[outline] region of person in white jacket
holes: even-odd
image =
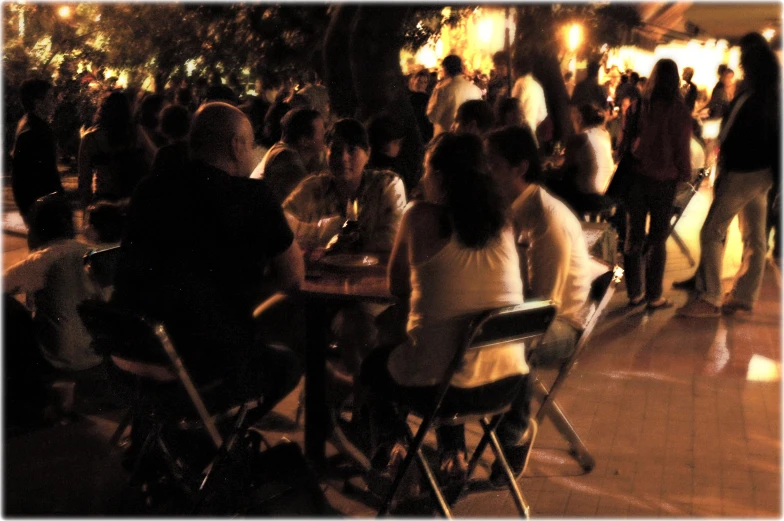
[[[482,99],[482,93],[479,87],[463,77],[463,64],[461,58],[455,55],[449,55],[442,61],[442,73],[443,77],[434,90],[430,98],[427,109],[427,116],[434,126],[434,137],[443,132],[450,130],[455,119],[458,109],[465,101],[478,99]]]

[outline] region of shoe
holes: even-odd
[[[627,306],[630,307],[635,307],[640,305],[644,303],[645,299],[645,294],[641,294],[636,297],[632,298],[629,299]]]
[[[458,486],[462,486],[467,477],[468,467],[466,456],[466,452],[463,450],[444,451],[441,457],[438,475],[438,481],[441,486],[445,488]]]
[[[719,308],[698,298],[693,298],[682,307],[676,310],[676,316],[698,318],[716,318],[722,316]]]
[[[513,447],[503,448],[505,456],[516,481],[524,474],[528,464],[533,444],[535,440],[538,430],[538,425],[535,419],[531,418],[522,439],[522,443]],[[491,486],[497,489],[502,489],[508,486],[508,482],[506,474],[498,459],[492,465],[491,470],[491,474],[489,479]]]
[[[692,291],[696,289],[696,275],[688,279],[680,281],[673,282],[672,287],[676,289],[687,290]]]
[[[366,481],[369,491],[381,499],[385,499],[399,470],[407,454],[406,448],[401,443],[396,443],[389,449],[379,449],[372,460],[371,467],[366,476]],[[421,477],[416,462],[412,462],[398,488],[395,499],[398,501],[419,496],[420,490]]]
[[[735,314],[739,310],[749,312],[753,312],[753,306],[745,302],[735,299],[732,293],[727,293],[725,297],[721,307],[721,312],[726,315],[731,315]]]
[[[647,303],[647,309],[652,311],[662,309],[667,309],[673,307],[673,302],[666,298],[662,298],[657,301],[652,301]]]

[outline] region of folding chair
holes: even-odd
[[[441,410],[442,404],[451,387],[451,380],[461,365],[465,354],[472,350],[478,350],[511,342],[525,342],[526,350],[534,347],[546,332],[555,315],[555,306],[550,302],[537,302],[487,311],[466,318],[466,333],[440,383],[432,408],[426,411],[417,411],[414,405],[401,403],[397,405],[410,408],[410,412],[423,419],[415,436],[406,422],[409,450],[394,479],[385,501],[377,515],[382,516],[388,513],[396,492],[412,461],[416,457],[419,468],[424,475],[443,515],[447,518],[452,518],[450,505],[455,503],[477,465],[484,451],[489,444],[506,473],[510,490],[520,514],[528,518],[530,508],[516,482],[496,436],[495,431],[502,417],[511,408],[512,396],[492,410],[457,412]],[[459,492],[448,503],[422,451],[423,442],[429,429],[442,425],[463,425],[471,421],[478,421],[485,432],[469,462],[467,476]]]
[[[598,321],[612,297],[623,276],[623,269],[617,266],[612,270],[607,272],[597,278],[592,282],[590,299],[595,305],[595,309],[590,318],[578,341],[572,356],[562,364],[555,379],[549,388],[545,387],[534,371],[534,396],[541,404],[536,415],[536,419],[540,426],[546,415],[551,420],[559,432],[566,438],[570,445],[570,452],[580,464],[584,470],[591,471],[595,465],[595,460],[587,449],[567,418],[556,400],[556,396],[582,354]]]
[[[79,308],[80,317],[91,334],[96,351],[107,356],[122,376],[133,382],[134,402],[132,408],[150,427],[138,453],[132,473],[132,480],[139,474],[141,462],[156,449],[162,458],[168,478],[172,480],[187,499],[197,507],[205,490],[210,472],[243,433],[246,415],[251,403],[233,404],[231,408],[213,416],[208,409],[202,394],[217,389],[221,382],[217,381],[199,387],[195,385],[162,324],[154,322],[114,304],[96,299],[83,302]],[[215,455],[203,468],[190,468],[186,462],[176,456],[163,434],[168,426],[180,432],[199,429],[206,434]],[[159,398],[157,391],[170,390],[177,382],[184,390],[192,411],[172,410],[175,406],[170,403],[171,393],[162,392]],[[218,429],[218,421],[228,420],[233,426],[224,437]]]
[[[673,203],[673,213],[670,222],[669,232],[668,235],[672,237],[678,247],[687,258],[689,265],[693,267],[696,263],[690,252],[690,250],[680,237],[675,228],[683,213],[693,197],[699,190],[703,181],[711,175],[711,168],[701,168],[698,172],[693,183],[688,184],[688,187],[677,194]]]

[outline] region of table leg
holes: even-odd
[[[306,309],[306,335],[305,380],[305,455],[318,470],[325,466],[325,445],[327,437],[328,412],[325,400],[325,374],[327,335],[329,324],[326,310],[323,302],[308,302]]]

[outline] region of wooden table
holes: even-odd
[[[305,283],[297,294],[305,303],[306,321],[305,395],[305,455],[318,468],[323,468],[325,461],[325,445],[328,434],[327,429],[329,421],[327,406],[325,400],[325,368],[329,326],[328,305],[342,302],[365,302],[391,304],[395,302],[395,298],[388,292],[386,280],[386,263],[382,262],[375,266],[351,270],[340,271],[322,266],[316,266],[308,270]]]

